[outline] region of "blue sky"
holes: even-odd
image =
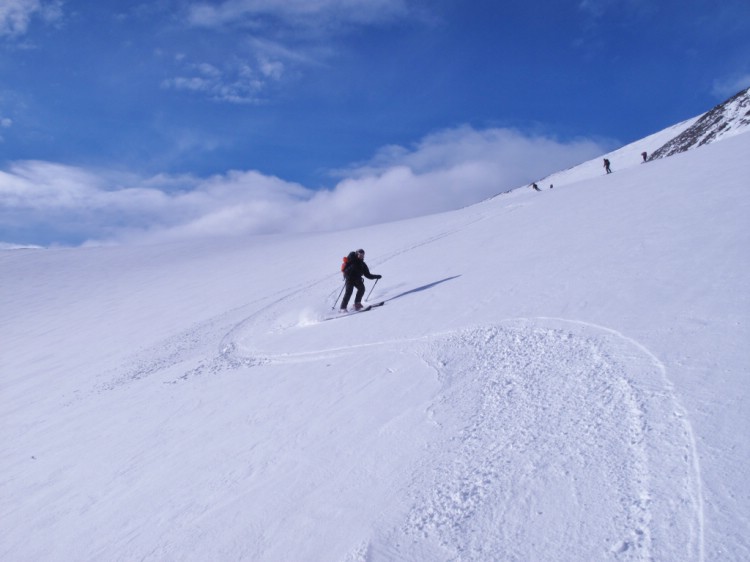
[[[289,214],[289,203],[310,203],[303,215],[328,209],[352,225],[442,210],[514,187],[701,113],[750,84],[750,4],[747,0],[699,1],[592,0],[515,2],[447,0],[152,0],[148,2],[53,0],[0,0],[0,242],[44,245],[138,238],[137,233],[228,233],[238,230],[262,233],[320,228],[332,217],[306,218]],[[405,186],[399,203],[410,208],[367,213],[354,206],[394,193],[386,179]]]

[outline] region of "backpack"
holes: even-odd
[[[351,260],[353,260],[356,255],[355,252],[350,252],[347,256],[342,258],[341,271],[345,279],[347,275]]]

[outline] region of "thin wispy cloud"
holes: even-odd
[[[270,21],[295,27],[316,28],[323,24],[335,27],[348,24],[367,25],[378,24],[407,16],[409,12],[406,0],[286,0],[282,1],[266,0],[230,0],[219,4],[195,3],[188,10],[188,20],[192,25],[210,27],[229,25],[237,26],[262,27]]]
[[[219,3],[194,2],[186,10],[185,22],[189,29],[211,31],[219,35],[224,33],[241,34],[234,48],[234,60],[222,60],[195,62],[196,55],[206,57],[206,53],[186,55],[186,67],[181,74],[162,81],[162,87],[205,95],[213,100],[234,103],[253,103],[264,100],[268,89],[282,82],[292,69],[297,70],[326,64],[328,60],[344,49],[338,39],[354,28],[383,25],[408,18],[419,12],[410,11],[407,0],[231,0]],[[208,75],[201,70],[206,64],[219,71]]]
[[[581,0],[578,5],[579,10],[587,14],[596,18],[600,18],[615,10],[624,10],[625,12],[641,14],[649,14],[654,11],[655,6],[652,0]]]
[[[45,1],[41,0],[1,0],[0,5],[0,37],[13,38],[20,36],[26,33],[33,19],[37,18],[48,23],[58,21],[62,16],[62,0]]]
[[[162,83],[163,88],[192,92],[204,95],[216,101],[235,103],[255,103],[261,100],[263,93],[269,82],[279,81],[283,75],[284,66],[283,62],[260,59],[253,65],[243,61],[234,61],[224,64],[221,68],[209,63],[193,64],[189,63],[185,65],[186,75],[165,79]]]
[[[255,171],[234,171],[206,178],[161,175],[143,180],[37,161],[15,163],[8,172],[0,173],[0,218],[8,233],[31,225],[44,232],[48,223],[60,232],[74,233],[79,242],[100,243],[151,242],[242,233],[259,234],[320,231],[392,221],[447,210],[476,202],[604,152],[602,146],[589,140],[562,142],[541,136],[527,136],[517,131],[502,129],[477,130],[466,126],[431,134],[412,147],[386,147],[370,161],[335,173],[341,178],[331,190],[316,190]]]
[[[586,14],[596,17],[601,17],[605,13],[607,9],[615,0],[582,0],[579,4],[579,9]]]
[[[750,87],[750,72],[745,74],[736,74],[729,77],[713,81],[713,86],[711,92],[718,100],[723,100],[737,93],[746,88]]]

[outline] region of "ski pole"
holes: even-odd
[[[379,280],[379,278],[375,280],[375,282],[370,290],[370,291],[367,296],[365,300],[369,300],[369,298],[376,285]]]
[[[343,284],[341,291],[335,301],[333,306],[332,306],[331,310],[334,310],[339,299],[343,293],[344,290],[346,286],[346,283]]]

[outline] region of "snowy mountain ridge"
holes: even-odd
[[[750,128],[750,87],[738,93],[701,116],[691,126],[651,154],[650,160],[666,157],[745,132]]]
[[[538,181],[540,188],[558,187],[580,180],[584,177],[593,178],[600,176],[603,171],[603,158],[608,158],[614,171],[644,163],[642,153],[646,153],[648,162],[690,150],[727,138],[750,131],[750,87],[716,106],[708,112],[676,124],[604,154],[600,157],[552,174]]]

